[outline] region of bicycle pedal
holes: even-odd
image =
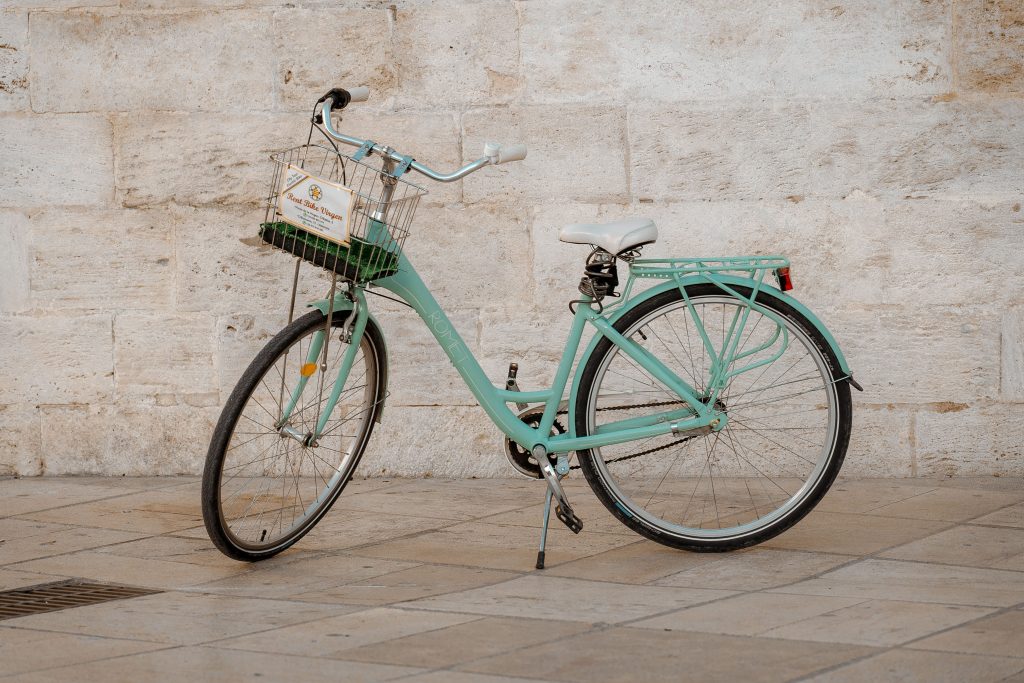
[[[582,521],[575,514],[570,506],[558,504],[555,510],[556,517],[574,533],[579,534],[583,527]]]

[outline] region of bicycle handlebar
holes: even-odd
[[[527,148],[523,143],[505,146],[497,143],[485,143],[484,156],[451,173],[446,174],[435,171],[415,160],[411,161],[409,168],[436,181],[443,182],[453,182],[489,164],[498,164],[521,160],[527,156]],[[369,96],[369,88],[362,86],[348,90],[337,88],[331,90],[318,100],[318,104],[322,103],[322,117],[324,129],[330,137],[342,143],[361,148],[368,141],[346,135],[335,130],[331,118],[331,109],[337,104],[341,110],[352,102],[366,101]],[[370,151],[397,163],[403,162],[406,158],[389,147],[374,143]]]
[[[351,97],[351,102],[364,102],[368,100],[370,92],[368,86],[360,86],[348,91]]]

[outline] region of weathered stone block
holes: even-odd
[[[1002,202],[974,202],[913,200],[894,202],[886,206],[885,221],[888,239],[892,246],[893,265],[887,281],[885,303],[914,302],[918,304],[989,304],[1002,305],[1022,301],[1024,286],[1024,252],[1021,248],[1021,239],[1024,234],[1024,214],[1019,200]]]
[[[958,0],[954,3],[953,30],[957,84],[960,88],[993,93],[1024,93],[1024,7],[1016,0]]]
[[[167,211],[53,210],[32,215],[31,275],[32,303],[39,308],[136,309],[165,309],[171,307],[174,287],[173,237],[175,218]]]
[[[42,449],[45,454],[45,473],[52,475],[93,474],[119,476],[151,476],[185,474],[200,475],[219,410],[213,407],[173,406],[163,407],[140,403],[120,403],[115,405],[45,406],[41,408],[42,420],[47,426],[42,435]]]
[[[198,395],[216,393],[219,386],[214,357],[214,318],[207,314],[170,314],[143,312],[124,312],[114,318],[114,361],[116,393],[119,398],[138,395],[171,394]]]
[[[306,143],[309,119],[303,114],[248,114],[242,115],[161,113],[142,118],[124,115],[115,115],[118,199],[126,206],[140,206],[171,201],[193,205],[264,202],[267,198],[274,168],[269,155]],[[433,166],[448,169],[459,164],[458,133],[453,116],[445,114],[408,115],[352,110],[340,127],[343,132],[384,142]],[[447,189],[432,183],[424,203],[448,202],[457,199],[459,187]],[[319,133],[315,133],[313,143],[329,146]],[[177,149],[181,153],[170,163],[168,149]],[[410,173],[409,180],[422,184],[423,178]],[[354,148],[344,148],[343,153],[353,154]]]
[[[807,194],[810,168],[808,142],[810,114],[806,105],[796,104],[730,106],[717,103],[667,107],[641,106],[631,110],[629,115],[630,173],[633,195],[641,200],[776,199]]]
[[[388,347],[389,369],[389,387],[388,406],[420,405],[476,405],[475,399],[434,337],[415,313],[407,309],[403,312],[380,312],[377,316],[382,327]],[[448,310],[446,314],[473,354],[479,354],[478,333],[479,319],[477,311]]]
[[[514,472],[503,454],[502,435],[479,407],[436,406],[428,407],[395,407],[385,408],[382,424],[377,425],[357,473],[363,476],[430,476],[448,478],[511,476]]]
[[[968,407],[957,404],[919,412],[916,419],[916,433],[918,469],[918,476],[973,476],[998,474],[1017,477],[1024,476],[1024,409],[1020,404],[986,404]]]
[[[267,110],[273,107],[273,89],[267,86],[273,74],[275,60],[268,14],[248,11],[209,11],[205,12],[124,14],[88,13],[36,13],[31,25],[32,106],[39,111],[113,111],[158,110],[185,111],[203,110],[224,111],[243,100],[245,109]],[[187,148],[164,147],[167,165],[174,165],[186,158]],[[235,118],[221,115],[226,122]]]
[[[196,9],[200,10],[207,9],[211,10],[222,9],[256,8],[282,6],[289,6],[293,4],[287,0],[121,0],[120,7],[125,9],[138,10],[185,10]]]
[[[959,101],[876,101],[852,105],[847,102],[827,102],[814,106],[811,115],[811,139],[801,145],[801,153],[807,157],[811,166],[809,194],[844,197],[858,190],[874,196],[953,198],[992,197],[1007,196],[1017,198],[1024,193],[1024,179],[1019,171],[1024,162],[1024,100]]]
[[[0,348],[6,349],[0,364],[0,404],[32,404],[94,402],[110,401],[113,388],[112,325],[109,313],[78,316],[59,315],[43,317],[3,316],[0,326]]]
[[[873,3],[830,6],[796,3],[773,7],[717,2],[679,3],[666,0],[640,3],[623,0],[589,5],[565,1],[522,4],[522,57],[528,97],[539,101],[590,100],[669,100],[778,95],[842,96],[847,97],[946,92],[951,82],[947,48],[949,1],[912,6],[908,3]]]
[[[401,79],[395,94],[399,102],[407,102],[416,106],[425,102],[460,104],[491,104],[508,101],[517,95],[521,84],[519,69],[518,17],[516,8],[509,2],[461,2],[456,10],[450,3],[424,3],[398,7],[394,26],[395,56]]]
[[[39,414],[39,409],[35,406],[21,403],[10,405],[0,405],[0,476],[34,476],[40,474],[42,469],[41,438],[42,431]]]
[[[926,308],[886,307],[857,310],[852,308],[838,309],[829,313],[825,319],[836,338],[841,340],[844,353],[856,378],[865,387],[865,394],[874,402],[888,401],[902,403],[951,401],[966,402],[995,397],[999,389],[999,317],[980,309],[961,307],[932,307]]]
[[[222,403],[226,402],[228,397],[243,374],[256,355],[287,323],[287,310],[279,313],[269,312],[265,314],[231,314],[218,317],[216,324],[217,341],[216,346],[216,364],[220,381],[219,390]],[[298,309],[295,318],[307,313],[305,309]]]
[[[117,115],[113,117],[115,129],[114,148],[117,165],[117,197],[124,205],[130,207],[174,201],[185,204],[256,203],[266,199],[273,171],[270,154],[304,142],[308,126],[301,115],[249,114],[237,115],[209,114],[155,113],[142,117],[131,115]]]
[[[12,9],[19,9],[36,10],[40,9],[51,10],[65,10],[88,7],[115,7],[119,4],[117,0],[11,0],[4,5]]]
[[[1024,307],[1016,306],[1003,313],[1001,336],[1001,358],[1000,397],[1005,400],[1020,402],[1024,402]]]
[[[28,109],[29,101],[28,34],[28,12],[0,11],[0,111],[20,111]]]
[[[844,198],[863,192],[873,196],[959,198],[975,194],[1020,196],[1024,188],[1018,169],[1024,161],[1024,133],[1019,122],[1024,114],[1024,104],[1013,100],[971,103],[908,101],[872,101],[862,104],[827,102],[813,105],[768,103],[761,107],[714,104],[675,105],[671,108],[645,106],[630,110],[631,180],[636,198],[660,200],[783,199],[791,196]]]
[[[629,191],[626,168],[626,138],[625,111],[616,108],[564,105],[470,110],[463,116],[464,156],[470,160],[481,156],[484,142],[525,143],[530,151],[526,160],[480,171],[464,179],[464,195],[467,202],[495,200],[504,196],[563,201],[614,201],[624,199]]]
[[[551,307],[512,313],[501,307],[494,306],[481,311],[481,348],[482,364],[492,381],[500,386],[506,378],[509,364],[514,362],[519,364],[519,385],[525,391],[541,389],[550,386],[572,324],[572,317],[564,301],[561,307]],[[590,330],[586,330],[580,351],[585,347]]]
[[[841,472],[844,477],[905,477],[914,476],[911,452],[912,420],[913,411],[903,406],[860,405],[860,394],[854,392],[853,428],[847,454]]]
[[[371,102],[380,102],[389,97],[397,81],[397,74],[393,62],[388,14],[383,5],[346,7],[332,3],[327,7],[313,9],[301,8],[282,9],[274,13],[274,44],[278,58],[274,80],[281,106],[288,110],[309,111],[318,98],[332,87],[350,88],[365,85],[371,88]]]
[[[0,210],[0,273],[3,277],[0,281],[0,313],[18,312],[26,309],[29,304],[29,224],[27,215],[14,211]]]
[[[287,313],[290,302],[296,258],[262,243],[256,233],[259,222],[263,220],[263,210],[245,206],[217,209],[174,208],[178,221],[175,232],[176,252],[176,308],[183,311],[210,311],[216,313]],[[304,262],[300,270],[299,290],[296,299],[296,315],[305,313],[305,303],[311,300],[323,298],[330,289],[330,278],[326,271]]]
[[[514,305],[531,297],[532,284],[529,275],[529,234],[523,210],[517,207],[500,204],[480,204],[439,208],[425,207],[419,208],[404,250],[443,308],[475,308],[501,301]]]
[[[35,116],[11,114],[0,116],[0,128],[4,134],[4,153],[0,159],[0,177],[4,178],[5,190],[0,197],[0,205],[26,208],[59,205],[95,205],[108,202],[113,194],[113,161],[111,153],[111,131],[109,123],[104,117],[90,115]]]

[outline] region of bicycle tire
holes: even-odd
[[[311,454],[314,450],[272,430],[263,414],[269,412],[256,397],[257,390],[271,388],[265,379],[283,358],[284,368],[278,371],[283,388],[286,383],[289,351],[301,352],[301,341],[326,327],[326,316],[317,310],[297,319],[274,336],[251,362],[232,392],[218,420],[208,451],[202,482],[202,504],[204,523],[212,541],[224,554],[237,560],[254,561],[270,558],[293,545],[320,521],[347,485],[364,452],[375,424],[380,418],[387,386],[387,356],[382,333],[372,319],[368,320],[357,356],[361,355],[365,369],[365,385],[342,389],[342,396],[362,388],[362,399],[355,398],[363,408],[358,434],[354,434],[343,459],[334,466],[327,457]],[[246,447],[251,451],[265,447],[274,451],[271,455],[230,467],[252,467],[251,479],[268,479],[268,472],[283,466],[281,479],[291,475],[301,505],[306,506],[298,490],[323,488],[297,521],[285,528],[283,506],[279,512],[281,533],[268,540],[266,527],[258,541],[241,538],[225,512],[225,485],[243,473],[233,473],[225,481],[225,463],[233,449]],[[247,418],[267,431],[232,446],[232,440],[248,406],[253,407],[259,419]],[[328,422],[318,448],[325,447],[332,428],[339,435],[329,443],[341,443],[347,430]],[[344,325],[351,312],[339,311],[332,315],[332,327],[335,332]],[[339,335],[332,333],[328,348],[340,354],[348,346],[338,340]],[[258,501],[264,488],[262,481],[244,511],[248,512]],[[307,403],[293,413],[293,417],[318,406]],[[348,408],[340,398],[334,413]],[[346,384],[350,385],[358,367],[355,363]],[[247,445],[265,436],[269,439],[251,447]],[[313,412],[308,412],[303,419],[311,425]],[[312,487],[304,484],[313,470]],[[339,424],[344,425],[351,419],[343,416]],[[297,445],[302,447],[299,456],[293,453]],[[317,401],[323,402],[323,384]],[[262,510],[257,521],[264,524]],[[268,486],[266,500],[271,500]],[[331,376],[329,371],[319,375]]]
[[[839,472],[847,450],[852,423],[852,406],[849,383],[844,378],[830,346],[814,325],[796,310],[768,291],[760,291],[756,301],[785,321],[787,332],[798,338],[823,377],[823,391],[832,393],[826,408],[836,421],[822,445],[821,459],[802,486],[784,505],[750,522],[725,528],[718,513],[719,528],[702,528],[706,514],[703,510],[693,518],[701,520],[701,527],[668,521],[635,501],[628,484],[615,479],[640,482],[634,486],[638,491],[642,482],[653,482],[652,474],[644,474],[643,465],[630,464],[628,455],[617,459],[603,454],[600,448],[578,451],[579,464],[589,485],[607,509],[628,527],[646,537],[666,546],[697,552],[720,552],[738,549],[761,543],[789,529],[813,509],[826,493]],[[582,360],[583,372],[574,408],[574,425],[578,436],[588,435],[595,430],[600,389],[618,347],[602,338],[588,358]],[[654,330],[650,323],[660,318],[659,313],[688,308],[679,289],[672,289],[640,303],[620,317],[613,326],[619,333],[639,341],[637,330]],[[685,482],[674,490],[683,494],[674,499],[672,493],[660,494],[666,500],[652,503],[680,458],[677,454],[676,459],[664,469],[664,474],[645,505],[649,507],[660,504],[669,512],[678,515],[693,477],[675,476],[670,483]],[[737,455],[732,475],[726,478],[726,489],[722,490],[724,502],[730,502],[724,495],[729,487],[741,492],[732,498],[738,499],[743,495],[737,481],[745,456],[753,469],[768,468],[771,460],[762,454],[738,449],[734,440],[731,448]],[[716,302],[725,307],[724,299],[740,304],[712,283],[686,286],[686,293],[694,306]],[[714,456],[715,446],[711,446],[705,465],[716,510],[720,502],[714,488],[714,465],[726,458]],[[707,452],[710,439],[723,439],[720,435],[732,427],[728,427],[721,432],[684,441],[684,435],[663,437],[687,444],[703,438]],[[681,517],[687,514],[704,473],[702,468]],[[754,516],[761,515],[748,481],[745,487],[751,499],[746,511],[752,506]],[[661,450],[644,448],[650,443],[624,445],[641,453]],[[740,295],[749,296],[750,288],[736,287]],[[729,414],[728,398],[723,394],[722,408]],[[763,487],[770,501],[771,487]],[[778,429],[810,429],[803,427],[782,427]],[[734,508],[734,520],[742,519]],[[722,328],[726,326],[726,317],[723,311]],[[603,410],[618,410],[605,406],[599,406]],[[688,455],[684,460],[700,461]],[[790,478],[779,477],[785,484]],[[769,445],[768,451],[779,450]],[[704,491],[705,508],[708,496]],[[696,367],[696,360],[691,357],[692,364]],[[647,338],[655,336],[648,331]]]

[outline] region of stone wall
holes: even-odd
[[[373,98],[345,116],[345,130],[391,144],[442,170],[477,156],[485,139],[529,143],[527,161],[486,170],[449,186],[433,186],[406,249],[496,381],[514,359],[526,388],[550,379],[585,249],[556,242],[563,223],[646,213],[656,219],[664,236],[650,254],[785,253],[792,257],[797,295],[819,313],[839,339],[866,393],[856,395],[855,428],[846,472],[871,475],[1024,474],[1024,11],[1018,0],[719,2],[395,0],[395,4],[340,0],[4,0],[0,19],[0,474],[160,474],[199,471],[220,405],[252,355],[283,323],[292,261],[252,244],[271,150],[304,141],[310,105],[328,86],[370,85]],[[391,397],[363,472],[459,476],[508,475],[497,433],[411,312],[390,304],[379,307],[392,357]],[[302,287],[307,298],[324,292],[326,281],[307,268]]]

